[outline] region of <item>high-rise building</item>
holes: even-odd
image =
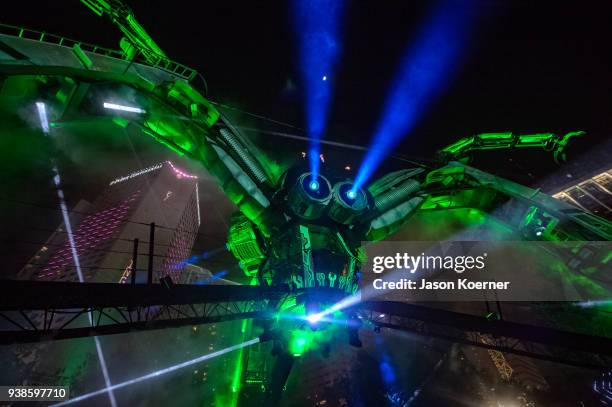
[[[68,221],[61,224],[17,275],[21,279],[52,281],[79,281],[79,268],[85,281],[93,282],[128,283],[132,272],[134,239],[139,239],[137,266],[137,281],[146,282],[151,222],[155,223],[153,253],[153,281],[157,282],[160,277],[170,276],[175,283],[189,283],[213,277],[209,271],[187,263],[200,225],[198,177],[182,170],[169,161],[164,161],[111,180],[100,196],[91,203],[82,200],[68,212]],[[89,362],[104,358],[109,367],[121,366],[126,337],[111,337],[104,338],[104,355],[100,345],[90,341],[56,341],[16,346],[14,350],[16,358],[14,368],[24,380],[23,384],[74,384]],[[58,327],[71,320],[72,314],[59,314],[53,318],[53,327]],[[158,333],[154,337],[155,343],[176,339],[176,332]],[[44,317],[42,313],[35,311],[29,314],[30,319],[40,326]],[[95,375],[99,370],[92,369],[89,374]],[[64,362],[69,354],[72,363]],[[82,315],[83,324],[88,321]]]
[[[168,160],[136,171],[110,181],[105,191],[92,204],[82,200],[69,213],[70,225],[62,224],[51,236],[18,275],[23,279],[54,281],[78,281],[79,268],[85,281],[102,282],[127,282],[132,272],[134,238],[139,240],[137,266],[137,281],[142,282],[146,281],[149,256],[150,224],[154,222],[153,268],[153,281],[169,275],[175,283],[182,283],[182,271],[190,254],[201,222],[198,192],[198,177],[183,171]]]
[[[554,197],[604,218],[612,220],[612,168],[606,171],[598,172],[591,176],[586,177],[577,182],[565,186],[558,192],[552,195]]]

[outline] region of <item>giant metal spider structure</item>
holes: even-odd
[[[364,259],[362,242],[384,240],[405,227],[413,217],[469,209],[493,218],[520,239],[532,241],[609,241],[612,236],[612,226],[608,221],[540,192],[471,167],[467,164],[470,153],[487,150],[537,148],[553,153],[555,160],[563,160],[569,142],[584,132],[526,134],[490,133],[464,138],[440,151],[435,165],[418,165],[388,174],[355,191],[352,179],[344,173],[323,169],[315,179],[306,167],[277,168],[194,86],[199,74],[190,68],[170,60],[138,23],[129,9],[119,1],[82,0],[95,14],[108,16],[124,34],[120,51],[107,50],[80,42],[8,26],[2,26],[4,51],[11,57],[0,62],[0,106],[4,115],[9,116],[37,103],[44,103],[53,127],[50,132],[61,132],[63,125],[72,123],[71,132],[86,131],[91,126],[108,126],[107,131],[122,130],[151,137],[179,154],[202,163],[239,210],[231,218],[227,247],[239,261],[242,269],[258,286],[262,293],[280,287],[292,296],[303,314],[310,315],[359,290],[359,272]],[[283,362],[267,387],[270,404],[277,401],[291,366],[290,358],[297,355],[288,338],[284,338],[273,318],[266,318],[263,336],[276,342],[275,352]],[[349,328],[350,343],[360,346],[356,328]],[[126,108],[121,111],[104,109],[101,100]],[[28,58],[19,50],[35,45],[39,48]],[[282,302],[273,300],[265,307],[278,310]],[[594,261],[603,261],[608,253],[593,253]],[[610,282],[609,277],[592,275],[597,279]],[[353,311],[345,311],[349,319],[355,319]],[[5,305],[2,310],[16,310],[14,306]],[[91,291],[91,302],[97,296]],[[65,303],[65,307],[78,305]]]

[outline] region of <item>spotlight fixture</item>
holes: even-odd
[[[315,219],[321,216],[331,199],[332,189],[328,180],[322,175],[315,176],[311,173],[304,173],[297,178],[294,185],[290,189],[287,196],[287,204],[295,214],[304,219]]]
[[[368,198],[365,191],[361,189],[354,190],[355,187],[352,182],[348,181],[338,183],[334,187],[333,194],[333,198],[328,210],[329,217],[337,222],[344,224],[348,224],[363,213],[368,208]]]

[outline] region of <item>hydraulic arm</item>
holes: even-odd
[[[121,48],[129,58],[140,52],[149,62],[154,63],[167,57],[162,50],[149,35],[141,24],[135,18],[134,14],[130,8],[118,0],[81,0],[81,2],[91,9],[93,12],[99,16],[106,14],[111,20],[121,31],[125,37],[121,41]]]
[[[552,152],[556,162],[560,162],[565,160],[565,150],[571,138],[585,134],[583,131],[575,131],[560,135],[553,133],[542,133],[521,135],[510,132],[492,133],[485,133],[469,137],[463,138],[439,151],[438,154],[443,160],[450,161],[456,161],[468,159],[472,152],[476,151],[508,149],[515,148],[543,148],[544,150]]]

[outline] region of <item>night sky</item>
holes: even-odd
[[[610,2],[478,0],[472,38],[456,64],[450,84],[424,113],[411,133],[406,135],[397,151],[405,155],[428,158],[436,150],[461,137],[477,133],[500,131],[531,132],[585,130],[590,134],[573,149],[576,154],[602,150],[599,144],[610,139],[608,126],[612,101],[612,50],[610,45],[612,6]],[[303,100],[298,74],[297,55],[288,2],[270,1],[223,1],[203,2],[129,1],[138,19],[171,58],[198,69],[207,78],[210,98],[245,110],[304,127]],[[342,29],[343,50],[335,80],[336,85],[326,139],[367,145],[378,119],[399,58],[429,11],[432,1],[384,1],[349,1]],[[15,2],[13,10],[3,10],[2,20],[107,46],[117,48],[119,33],[107,19],[99,18],[76,0],[69,2],[39,2],[36,8],[30,2]],[[479,163],[482,167],[532,184],[542,176],[557,171],[550,157],[539,151],[535,154],[525,153],[503,166],[497,156]],[[273,145],[278,141],[271,136],[258,140],[262,146]],[[269,123],[249,119],[249,125],[269,128]],[[520,176],[518,172],[536,174],[532,177]]]

